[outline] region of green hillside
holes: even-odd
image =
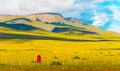
[[[17,17],[11,16],[11,19],[7,19],[3,21],[1,21],[0,26],[0,34],[6,38],[9,37],[7,38],[12,38],[17,39],[26,38],[30,39],[31,36],[31,38],[40,39],[38,38],[40,35],[40,38],[43,37],[43,39],[49,38],[54,39],[62,39],[69,40],[67,39],[74,40],[119,40],[120,38],[120,34],[113,32],[102,30],[99,29],[93,26],[89,25],[87,25],[87,24],[80,21],[72,18],[68,19],[63,18],[61,15],[57,14],[49,14],[45,13],[47,14],[37,14],[25,16],[21,16],[16,18]]]

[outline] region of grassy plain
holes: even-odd
[[[65,70],[68,70],[70,67],[72,71],[72,69],[77,69],[78,71],[83,69],[84,70],[85,68],[92,71],[96,71],[96,68],[101,71],[101,69],[106,70],[110,68],[113,71],[115,66],[115,69],[119,70],[120,58],[120,46],[119,41],[112,41],[94,42],[77,42],[67,41],[49,40],[23,40],[17,39],[15,40],[12,39],[8,40],[0,40],[0,62],[1,66],[0,67],[4,67],[8,67],[8,69],[12,67],[13,67],[12,71],[13,70],[14,71],[14,68],[17,69],[17,65],[19,68],[19,66],[21,67],[20,69],[18,68],[18,70],[23,69],[23,71],[26,71],[27,67],[30,67],[30,70],[35,68],[36,69],[49,69],[52,71],[51,69],[55,69],[54,68],[54,66],[57,66],[57,68],[55,68],[57,71],[61,70],[62,68],[65,68]],[[42,61],[39,68],[37,65],[38,65],[36,62],[36,57],[37,55],[41,55],[42,59]],[[0,68],[2,69],[4,68]],[[64,69],[63,70],[64,71]]]

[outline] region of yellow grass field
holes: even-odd
[[[47,67],[45,68],[52,66],[57,66],[66,67],[78,67],[78,68],[85,65],[86,66],[89,68],[91,65],[100,67],[106,65],[113,67],[120,64],[120,54],[119,49],[120,51],[120,46],[119,41],[115,41],[91,42],[78,42],[66,41],[48,40],[16,40],[10,39],[12,40],[0,40],[0,63],[2,67],[2,65],[19,66],[31,66],[33,67],[39,65],[36,63],[36,59],[37,55],[41,55],[42,59],[42,61],[40,65],[42,67]],[[60,71],[59,67],[58,68]],[[76,68],[72,68],[74,69]],[[106,69],[105,71],[107,71]]]

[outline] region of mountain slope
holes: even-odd
[[[11,29],[13,31],[15,31],[11,34],[15,34],[21,32],[21,34],[24,33],[23,35],[28,33],[29,31],[29,35],[32,35],[37,34],[37,36],[42,36],[40,35],[44,36],[45,35],[46,36],[57,37],[69,39],[86,40],[119,40],[120,38],[120,34],[113,32],[102,30],[99,29],[91,25],[87,25],[87,24],[73,18],[64,18],[62,15],[54,13],[43,13],[39,14],[36,14],[24,16],[14,16],[0,15],[0,27],[8,29],[7,31],[5,29],[4,32],[1,32],[2,31],[4,30],[0,28],[0,34],[1,33],[5,33]],[[34,30],[34,34],[33,32]],[[44,35],[42,35],[43,33]]]

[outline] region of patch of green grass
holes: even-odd
[[[52,58],[57,59],[59,58],[55,56],[55,57]]]
[[[55,61],[50,64],[52,65],[62,65],[62,63],[58,61]]]
[[[75,56],[75,57],[72,58],[74,59],[80,59],[80,57],[79,56]]]

